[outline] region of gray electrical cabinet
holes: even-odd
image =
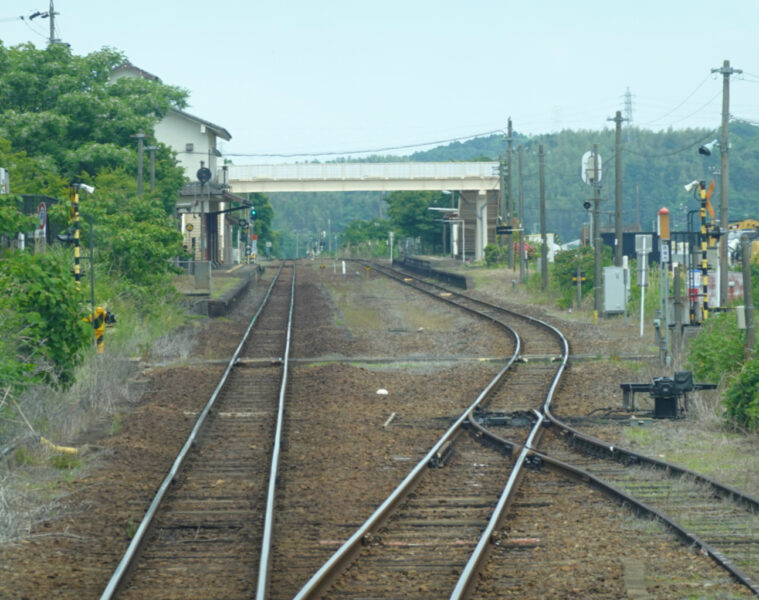
[[[625,312],[625,300],[626,292],[625,271],[624,267],[608,266],[603,268],[604,293],[603,312],[606,314],[617,314]]]

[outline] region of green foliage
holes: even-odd
[[[127,164],[132,172],[137,165],[132,134],[142,130],[151,140],[154,125],[171,107],[182,108],[185,104],[186,92],[145,78],[122,78],[110,84],[108,79],[114,68],[125,61],[123,54],[111,49],[104,49],[82,57],[73,55],[68,47],[58,44],[39,50],[29,43],[7,49],[0,45],[0,136],[8,140],[19,161],[32,157],[53,170],[67,180],[85,173],[93,174],[105,168],[115,168]],[[16,192],[27,191],[15,186],[29,182],[22,164],[10,164],[9,168]],[[44,193],[38,187],[33,193]]]
[[[488,244],[484,249],[484,254],[486,265],[493,266],[506,261],[508,257],[508,249],[505,247],[499,247],[494,244]]]
[[[739,374],[734,378],[727,390],[724,400],[725,410],[724,414],[727,419],[734,423],[751,431],[759,431],[759,358],[754,357],[745,363]]]
[[[440,226],[435,221],[436,215],[434,211],[429,211],[430,207],[442,206],[451,202],[441,192],[433,192],[397,191],[388,195],[385,199],[388,204],[388,214],[393,228],[398,236],[417,237],[421,238],[423,244],[432,245],[439,240],[440,232]]]
[[[390,231],[390,222],[386,220],[374,219],[369,221],[359,220],[355,220],[348,224],[341,234],[341,240],[344,245],[357,246],[369,241],[379,241],[387,239]]]
[[[51,466],[60,470],[71,470],[81,466],[81,460],[76,455],[68,454],[56,454],[50,457],[50,462]]]
[[[34,230],[37,221],[35,216],[28,216],[23,214],[21,210],[21,202],[18,197],[9,195],[0,195],[0,236],[14,237],[19,233],[25,233]]]
[[[81,304],[82,294],[76,287],[67,262],[61,252],[51,252],[35,255],[20,251],[7,251],[0,263],[0,287],[4,292],[0,299],[0,312],[6,316],[0,335],[13,358],[6,359],[0,373],[0,387],[19,386],[22,373],[34,372],[36,377],[48,382],[58,381],[63,385],[70,384],[74,367],[80,362],[83,349],[91,342],[91,330],[81,319],[86,315]],[[47,372],[45,363],[52,363],[54,374]],[[14,335],[15,342],[8,341],[8,335]]]
[[[582,298],[595,291],[595,258],[594,249],[590,246],[581,246],[575,249],[557,252],[554,257],[554,262],[551,268],[551,275],[550,280],[552,288],[557,291],[559,296],[557,302],[560,308],[568,308],[573,304],[577,296],[577,283],[574,279],[577,275],[578,268],[584,274],[585,280],[581,285]],[[603,247],[601,254],[601,267],[608,266],[612,264],[610,247]]]
[[[103,264],[107,271],[120,274],[126,283],[155,291],[155,287],[166,287],[173,271],[169,260],[183,253],[181,232],[177,230],[171,218],[166,213],[160,199],[146,195],[142,197],[126,197],[116,194],[102,199],[98,193],[96,198],[83,200],[80,210],[83,215],[92,215],[94,227],[94,240],[98,261]],[[88,236],[85,230],[84,240]]]
[[[738,328],[735,316],[730,313],[718,313],[711,315],[701,326],[698,336],[690,342],[689,347],[688,365],[695,375],[696,380],[708,382],[718,382],[723,376],[730,377],[740,368],[743,360],[743,336]]]

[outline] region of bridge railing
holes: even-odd
[[[319,180],[412,179],[490,179],[497,175],[498,162],[492,161],[477,162],[359,163],[299,164],[259,165],[227,165],[229,181],[244,180]]]

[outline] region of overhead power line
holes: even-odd
[[[503,133],[503,128],[486,132],[479,133],[466,136],[413,144],[360,150],[340,151],[312,152],[290,153],[223,153],[227,156],[252,157],[270,157],[285,158],[308,157],[363,154],[367,154],[409,149],[455,142],[469,140],[474,138]]]
[[[673,113],[686,103],[711,77],[711,72],[698,85],[685,99],[673,108],[663,115],[657,118],[639,125],[646,126],[655,123],[664,119]]]

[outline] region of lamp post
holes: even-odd
[[[155,189],[155,151],[157,150],[157,146],[151,146],[146,147],[150,154],[150,190],[152,194]]]

